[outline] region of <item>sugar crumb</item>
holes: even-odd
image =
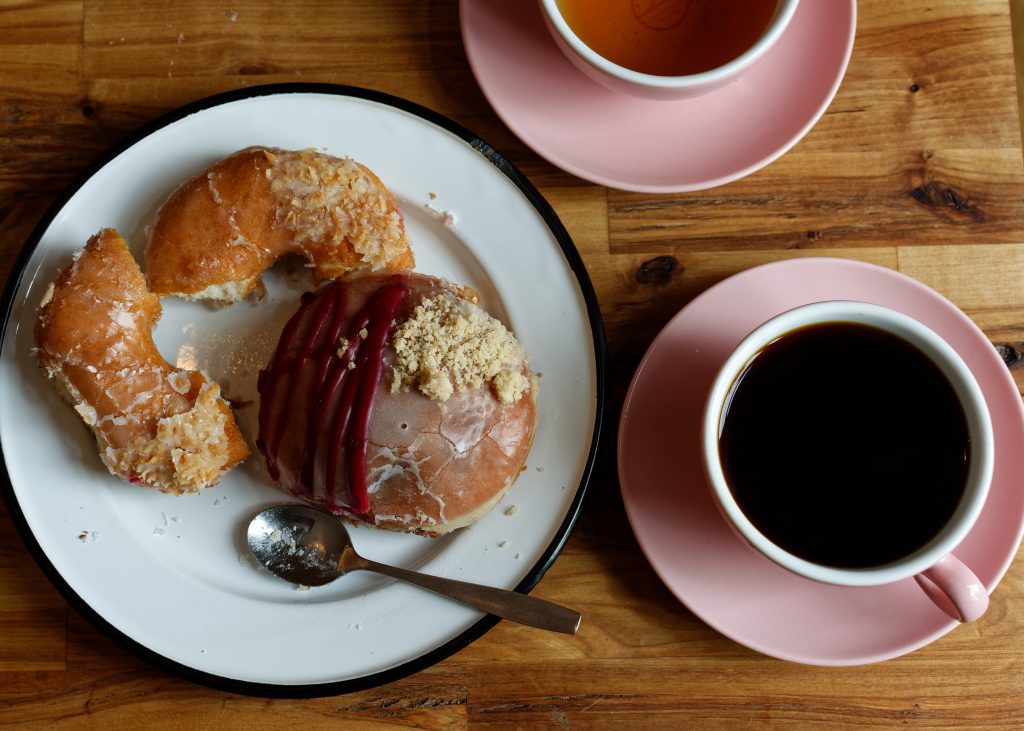
[[[440,221],[445,227],[450,228],[454,227],[457,221],[457,217],[453,212],[439,209],[428,203],[423,205],[431,214],[436,219]]]
[[[240,565],[252,568],[261,571],[267,571],[266,567],[254,557],[250,551],[246,551],[238,554],[238,561]]]

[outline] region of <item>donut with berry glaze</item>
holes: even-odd
[[[284,328],[274,356],[258,379],[260,436],[257,442],[274,482],[284,490],[346,518],[394,530],[438,536],[476,521],[497,503],[520,474],[532,442],[536,418],[536,384],[523,348],[501,323],[482,310],[467,290],[430,276],[408,272],[349,275],[307,295]]]

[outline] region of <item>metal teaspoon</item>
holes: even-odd
[[[290,582],[306,586],[319,586],[329,583],[351,571],[368,570],[407,582],[494,615],[533,627],[575,635],[581,620],[579,613],[548,601],[507,590],[428,575],[371,561],[358,554],[353,547],[350,535],[342,522],[330,513],[306,505],[287,504],[269,508],[256,515],[250,523],[247,533],[248,543],[255,557],[272,573]]]

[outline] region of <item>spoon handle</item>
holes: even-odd
[[[581,615],[572,610],[545,600],[507,590],[423,574],[375,562],[358,556],[358,560],[347,560],[345,570],[368,570],[410,583],[499,617],[537,628],[575,635],[581,620]]]

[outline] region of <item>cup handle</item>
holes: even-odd
[[[972,571],[952,554],[947,554],[934,565],[914,577],[918,584],[930,599],[949,616],[961,622],[970,622],[982,617],[989,604],[989,598],[986,588]]]

